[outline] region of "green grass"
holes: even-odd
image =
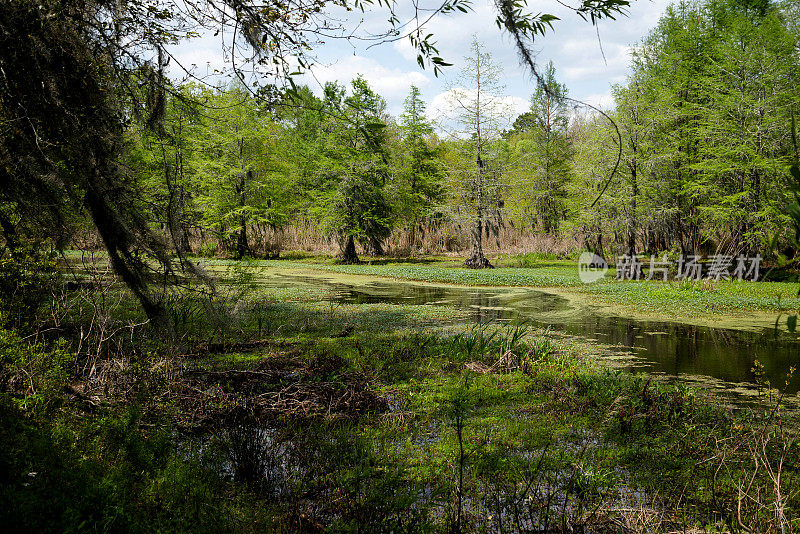
[[[466,323],[463,312],[448,306],[401,304],[336,304],[329,289],[310,282],[287,286],[274,271],[308,275],[312,268],[339,281],[359,282],[356,274],[463,284],[578,288],[570,262],[548,261],[548,266],[474,271],[453,268],[453,262],[342,266],[323,260],[314,262],[205,262],[221,280],[214,299],[176,291],[169,305],[176,320],[176,339],[159,338],[145,329],[125,333],[108,351],[125,350],[103,371],[107,388],[90,390],[104,397],[95,404],[66,393],[67,385],[90,386],[66,346],[35,346],[10,333],[0,340],[1,381],[12,389],[0,395],[0,476],[9,482],[0,488],[0,520],[13,520],[16,529],[153,531],[161,523],[169,531],[308,531],[321,525],[331,532],[375,531],[440,532],[453,527],[460,494],[465,532],[531,530],[579,523],[597,510],[639,506],[664,510],[663,530],[700,525],[725,526],[725,512],[735,505],[736,480],[748,472],[750,457],[727,444],[758,444],[759,412],[729,413],[710,395],[603,367],[594,344],[516,325]],[[634,292],[652,291],[656,299],[700,302],[704,288],[609,282],[591,287],[600,297],[621,303]],[[796,461],[786,463],[786,495],[791,493]],[[759,469],[756,485],[767,496],[769,477]],[[127,303],[112,312],[124,320],[132,310]],[[725,298],[767,298],[750,292]],[[771,440],[770,456],[783,445]],[[758,516],[751,524],[768,525]]]
[[[749,312],[776,313],[797,311],[800,307],[800,300],[797,296],[797,284],[781,282],[700,281],[696,282],[618,281],[607,278],[594,284],[583,284],[578,277],[576,263],[571,260],[548,260],[536,267],[473,270],[460,267],[456,260],[440,260],[430,263],[405,263],[342,265],[327,261],[308,263],[285,261],[257,262],[267,268],[293,269],[298,270],[310,269],[348,275],[365,275],[412,281],[469,286],[519,287],[549,289],[583,298],[586,302],[607,305],[634,315],[668,317],[678,320],[729,318],[735,323],[736,317]],[[219,262],[214,265],[224,266],[227,262]]]
[[[64,393],[66,385],[85,382],[66,346],[34,346],[15,335],[0,336],[0,384],[9,384],[9,391],[0,393],[0,520],[13,520],[16,530],[152,530],[219,531],[312,531],[321,525],[331,532],[442,532],[453,526],[458,494],[462,495],[465,532],[531,530],[579,523],[597,509],[658,509],[662,523],[650,531],[678,531],[697,526],[724,531],[737,505],[737,480],[750,476],[765,508],[744,506],[744,518],[757,531],[769,531],[770,479],[765,469],[752,470],[750,451],[759,446],[773,460],[782,448],[782,429],[797,429],[796,421],[781,408],[764,418],[763,408],[776,408],[776,402],[760,395],[760,409],[732,412],[707,393],[602,366],[596,344],[516,325],[466,323],[463,312],[448,306],[401,304],[336,304],[329,288],[301,280],[288,287],[274,273],[317,274],[354,284],[376,277],[454,284],[554,288],[599,303],[661,313],[725,315],[730,310],[771,310],[769,301],[792,284],[717,284],[713,286],[609,281],[587,287],[579,284],[573,262],[546,258],[534,266],[475,271],[457,268],[455,260],[346,266],[319,256],[308,261],[201,261],[220,278],[219,294],[213,299],[176,291],[171,302],[178,341],[161,339],[143,329],[125,333],[109,351],[124,350],[106,371],[107,388],[96,405]],[[797,443],[790,444],[783,489],[790,498],[789,518],[797,524]],[[292,399],[277,412],[266,409],[268,399]],[[127,302],[115,312],[124,320],[132,311]],[[364,398],[375,403],[357,410]],[[646,530],[642,522],[628,530]]]
[[[257,272],[255,284],[263,287],[263,275],[273,269],[304,271],[311,270],[347,275],[381,277],[410,281],[467,286],[525,287],[553,290],[592,303],[614,308],[616,312],[630,315],[691,322],[721,320],[728,326],[736,326],[736,321],[752,312],[761,314],[796,313],[800,308],[797,283],[786,282],[708,281],[689,282],[669,281],[618,281],[611,279],[614,273],[609,273],[603,281],[586,285],[579,280],[576,259],[558,259],[551,255],[527,254],[497,257],[494,261],[500,266],[496,269],[474,270],[461,267],[461,259],[438,256],[425,257],[413,260],[392,260],[364,257],[364,263],[356,265],[341,265],[331,256],[290,254],[291,260],[248,260],[245,265]],[[322,300],[327,298],[326,290],[317,286],[299,284],[294,287],[271,290],[276,300]],[[241,262],[204,258],[197,260],[214,275],[222,275],[232,282],[231,269]]]
[[[673,521],[691,525],[718,524],[722,519],[708,507],[724,496],[736,479],[720,479],[714,492],[695,482],[713,476],[715,465],[697,461],[714,455],[713,445],[738,426],[712,399],[685,387],[652,383],[646,377],[609,371],[586,359],[572,343],[550,341],[527,372],[487,373],[469,371],[466,365],[477,361],[489,366],[499,358],[510,339],[510,330],[501,331],[478,350],[468,349],[470,337],[491,335],[489,330],[472,329],[455,338],[409,331],[382,335],[367,331],[342,339],[319,336],[304,339],[282,338],[275,342],[300,343],[301,361],[312,361],[321,354],[341,363],[331,379],[354,372],[371,377],[377,388],[392,400],[391,412],[354,423],[311,422],[306,428],[290,427],[287,437],[296,446],[318,451],[311,460],[297,452],[284,459],[301,463],[313,460],[314,480],[295,480],[304,491],[335,484],[334,499],[317,501],[318,513],[335,515],[331,528],[336,532],[355,525],[385,528],[410,520],[409,510],[420,512],[418,529],[440,528],[452,519],[457,484],[460,446],[466,451],[463,493],[466,521],[472,531],[487,525],[498,529],[498,520],[510,513],[509,494],[531,483],[536,512],[527,517],[534,523],[543,521],[544,502],[550,498],[569,501],[568,521],[576,521],[579,513],[597,506],[629,506],[634,498],[649,507],[657,501]],[[454,419],[458,396],[468,399],[459,408],[463,416],[462,442],[458,441]],[[517,344],[514,350],[522,355],[543,339],[533,334]],[[388,490],[393,497],[383,494],[383,505],[376,509],[378,494]],[[288,514],[281,506],[275,513]]]

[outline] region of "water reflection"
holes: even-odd
[[[715,328],[660,321],[647,321],[615,316],[587,305],[579,307],[561,296],[534,290],[448,287],[398,282],[381,282],[361,285],[332,284],[335,290],[335,301],[343,303],[386,303],[427,305],[448,305],[468,311],[474,321],[508,321],[523,319],[534,325],[553,329],[616,346],[618,351],[632,351],[642,362],[635,367],[675,376],[690,375],[711,377],[728,382],[752,382],[754,378],[751,369],[756,358],[764,365],[766,376],[775,387],[782,387],[789,367],[800,363],[800,343],[791,335],[768,329],[753,331]],[[793,394],[800,390],[800,376],[795,376],[788,390]],[[321,279],[303,278],[304,283],[327,283]]]

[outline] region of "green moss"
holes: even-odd
[[[62,408],[54,417],[37,420],[33,411],[21,412],[27,392],[14,392],[15,403],[3,398],[0,431],[0,520],[14,520],[17,530],[210,531],[297,531],[322,525],[331,531],[443,531],[452,523],[457,493],[462,496],[468,530],[523,530],[578,522],[594,509],[658,508],[670,523],[663,530],[695,525],[724,529],[742,475],[753,476],[746,450],[767,435],[770,458],[780,449],[779,430],[797,428],[792,418],[767,400],[760,410],[728,411],[717,399],[701,391],[605,367],[598,362],[599,346],[547,331],[497,324],[465,325],[464,313],[449,306],[401,304],[335,304],[331,290],[306,277],[351,283],[392,278],[438,284],[544,287],[586,302],[640,308],[650,298],[663,310],[720,317],[730,310],[756,309],[788,286],[726,283],[704,286],[611,282],[582,287],[570,262],[547,260],[551,265],[478,271],[455,269],[455,261],[343,267],[318,257],[314,262],[248,262],[250,273],[219,260],[205,266],[224,277],[217,300],[177,293],[171,306],[180,323],[180,343],[164,346],[153,357],[183,349],[182,367],[221,371],[260,370],[269,378],[227,379],[237,373],[189,373],[173,381],[144,355],[130,371],[136,390],[91,410],[70,402],[48,403]],[[260,399],[290,394],[299,403],[320,392],[345,398],[342,411],[303,416],[290,411],[269,417],[243,409]],[[26,361],[20,337],[8,335],[11,348],[2,379],[8,381]],[[63,373],[56,377],[42,373],[36,385],[45,395],[64,402]],[[363,390],[387,401],[377,409],[347,412],[347,401]],[[184,434],[178,426],[187,412],[208,408],[210,421]],[[790,445],[784,484],[795,483],[797,443]],[[756,478],[760,495],[767,495],[769,475],[761,468]],[[799,504],[792,487],[786,487],[791,521]],[[46,473],[36,484],[25,485],[31,472]],[[215,396],[224,389],[225,403]]]
[[[778,314],[800,310],[796,284],[779,282],[702,281],[698,282],[620,281],[608,279],[592,284],[583,284],[579,279],[576,265],[572,260],[547,261],[534,268],[502,268],[483,270],[464,269],[454,261],[441,261],[429,264],[341,265],[321,263],[301,263],[282,261],[262,262],[268,272],[321,277],[332,283],[359,284],[386,278],[436,284],[473,286],[534,288],[561,295],[580,305],[604,306],[608,313],[642,319],[669,320],[700,325],[711,325],[735,328],[762,328],[774,325]]]

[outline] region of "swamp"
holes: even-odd
[[[0,0],[0,533],[274,533],[789,534],[800,530],[800,166],[796,116],[800,109],[800,4],[795,0],[414,0]]]
[[[323,256],[304,260],[200,260],[220,284],[215,295],[177,294],[170,306],[176,338],[160,338],[141,324],[145,318],[99,256],[73,253],[65,260],[87,282],[65,294],[58,329],[70,331],[87,312],[93,319],[77,337],[88,346],[77,359],[40,333],[35,343],[9,332],[4,340],[4,359],[18,371],[7,374],[3,435],[6,472],[22,473],[7,486],[5,523],[13,529],[63,527],[75,517],[106,522],[107,530],[366,531],[610,532],[724,531],[741,523],[763,532],[795,522],[791,512],[796,492],[797,382],[786,374],[799,345],[796,334],[768,327],[726,299],[724,288],[707,303],[707,291],[686,294],[692,308],[710,308],[693,322],[718,321],[722,326],[700,326],[687,319],[667,322],[636,307],[610,312],[607,301],[568,291],[578,271],[565,265],[469,272],[468,286],[441,280],[464,272],[456,261],[439,258],[428,263],[342,266]],[[498,276],[508,284],[520,280],[563,281],[560,287],[499,285]],[[771,296],[752,294],[767,315]],[[771,290],[788,293],[792,284],[772,283]]]

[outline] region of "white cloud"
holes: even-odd
[[[169,47],[168,51],[172,57],[167,68],[168,75],[175,80],[185,79],[187,70],[193,76],[202,79],[208,79],[209,83],[215,83],[220,81],[220,73],[230,67],[223,52],[222,44],[224,36],[215,36],[205,31],[198,36],[183,41],[177,45]]]
[[[553,60],[560,81],[567,83],[571,96],[583,100],[590,97],[606,106],[609,99],[598,99],[612,84],[624,82],[629,70],[631,48],[651,30],[672,0],[638,0],[631,3],[627,16],[620,16],[615,20],[603,20],[596,28],[579,17],[571,10],[553,0],[537,3],[535,11],[549,12],[561,18],[554,23],[554,29],[536,40],[536,59],[540,67]],[[444,79],[454,79],[463,63],[463,57],[469,54],[469,46],[474,34],[484,44],[496,62],[502,65],[508,93],[526,98],[533,90],[533,84],[525,67],[521,66],[514,46],[506,34],[497,30],[493,22],[496,15],[492,2],[488,0],[475,0],[470,14],[436,18],[426,29],[424,33],[433,33],[441,57],[455,65],[444,72]],[[397,61],[413,61],[417,57],[408,41],[395,43],[392,49]],[[432,89],[442,85],[434,81]]]
[[[611,83],[618,83],[624,80],[630,61],[632,47],[616,43],[603,44],[603,52],[597,51],[600,57],[588,62],[580,57],[580,49],[586,50],[591,45],[587,42],[576,41],[569,43],[569,47],[564,47],[570,52],[567,56],[571,65],[563,69],[563,79],[568,82],[576,82],[588,80],[604,79]],[[596,41],[594,46],[598,46]]]
[[[342,84],[347,84],[361,74],[375,91],[389,101],[401,101],[409,91],[411,86],[423,87],[431,82],[427,75],[417,70],[404,70],[397,67],[388,67],[371,58],[367,58],[355,55],[346,57],[330,65],[317,65],[311,68],[314,78],[322,85],[330,81],[337,81]]]
[[[413,46],[408,38],[404,38],[394,42],[392,46],[395,51],[402,57],[407,61],[416,61],[417,56],[418,52]]]
[[[436,17],[423,29],[424,34],[432,33],[441,57],[455,65],[445,69],[436,79],[430,69],[419,70],[416,61],[417,52],[407,38],[371,47],[376,41],[369,39],[359,40],[329,39],[324,45],[316,46],[312,54],[322,63],[312,70],[321,83],[333,80],[346,84],[359,73],[363,74],[375,90],[387,99],[390,113],[397,114],[402,110],[402,102],[412,84],[419,86],[430,105],[430,114],[439,108],[442,94],[459,73],[474,33],[502,68],[506,94],[516,97],[515,112],[528,108],[526,100],[535,88],[527,69],[520,66],[515,47],[507,35],[494,26],[495,12],[492,0],[474,0],[471,13]],[[608,106],[611,101],[608,91],[611,84],[623,82],[629,70],[631,48],[653,28],[672,0],[638,0],[631,2],[627,15],[600,22],[597,29],[555,0],[545,0],[529,4],[532,10],[551,13],[561,18],[554,23],[554,29],[536,40],[537,61],[541,67],[552,60],[557,70],[557,78],[568,85],[570,95],[577,99]],[[389,28],[386,9],[376,7],[365,12],[331,9],[326,19],[334,26],[337,20],[349,31],[329,33],[343,35],[354,29],[357,35],[378,34]],[[182,63],[198,65],[197,74],[205,75],[209,61],[212,70],[224,65],[218,41],[206,36],[180,44],[175,51]],[[403,22],[414,13],[412,3],[397,2],[395,6]],[[437,4],[440,0],[422,0],[421,8]],[[312,86],[318,86],[310,76],[304,80]]]
[[[504,97],[507,107],[512,111],[512,116],[509,116],[510,121],[512,122],[521,114],[529,111],[531,106],[530,101],[516,96],[510,96]]]
[[[458,131],[462,128],[458,123],[458,105],[455,99],[468,100],[472,98],[475,91],[461,88],[455,88],[436,94],[427,106],[426,111],[428,119],[435,123],[441,132],[459,136],[468,135],[464,132]],[[490,105],[498,119],[496,127],[501,130],[509,127],[520,114],[529,110],[530,102],[518,96],[506,95],[496,97]]]
[[[581,101],[603,110],[607,111],[614,108],[614,99],[610,91],[600,94],[591,94],[582,98]]]
[[[174,58],[181,66],[175,65],[171,69],[175,74],[179,76],[183,74],[182,68],[188,70],[198,77],[202,77],[208,75],[213,75],[214,69],[223,70],[225,67],[225,60],[219,48],[204,48],[200,49],[192,49],[182,50],[174,54]]]

